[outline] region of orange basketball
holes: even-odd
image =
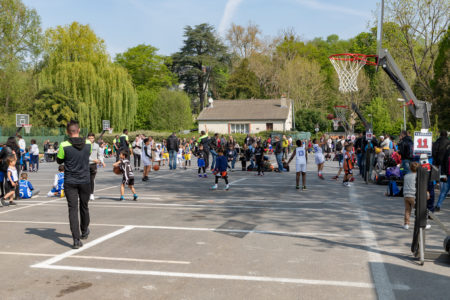
[[[114,166],[113,168],[113,172],[117,175],[122,175],[122,173],[119,166]]]
[[[153,169],[154,171],[158,171],[160,169],[159,165],[153,165]]]

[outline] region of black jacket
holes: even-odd
[[[410,136],[406,136],[399,142],[398,147],[398,151],[402,158],[402,160],[406,159],[409,160],[413,159],[413,147],[414,145],[412,140]]]
[[[167,150],[170,151],[178,151],[179,147],[179,142],[178,138],[174,135],[171,135],[167,140]]]
[[[77,138],[69,138],[68,140],[61,143],[57,156],[57,164],[64,164],[65,168],[64,175],[64,179],[65,183],[70,184],[90,184],[90,177],[89,158],[92,148],[91,143],[84,138],[79,137]]]
[[[283,149],[282,146],[282,142],[280,141],[278,141],[274,143],[274,145],[275,151],[274,149],[275,154],[279,154],[282,153]]]
[[[443,137],[441,136],[433,143],[432,148],[432,152],[433,164],[437,166],[444,164],[445,155],[447,148],[450,144],[450,139],[449,141],[448,137]]]

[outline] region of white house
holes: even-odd
[[[243,133],[257,133],[261,131],[289,131],[292,129],[293,109],[292,101],[285,98],[279,99],[267,99],[257,100],[253,99],[245,100],[216,100],[208,107],[204,108],[197,118],[198,122],[199,131],[207,129],[211,132],[224,134]]]

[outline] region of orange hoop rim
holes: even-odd
[[[368,65],[376,66],[378,57],[377,55],[367,55],[363,54],[347,53],[343,53],[339,54],[334,54],[329,56],[330,61],[331,60],[348,61],[352,62],[357,61],[361,61]],[[368,60],[371,58],[375,58],[375,62]]]

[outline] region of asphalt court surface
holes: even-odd
[[[209,190],[214,180],[210,172],[208,178],[198,178],[195,166],[170,172],[166,167],[157,172],[151,172],[149,183],[141,182],[141,172],[136,172],[136,189],[140,199],[134,203],[130,190],[126,190],[126,201],[118,201],[121,177],[113,174],[110,158],[105,169],[99,169],[96,181],[96,201],[90,202],[91,234],[82,248],[73,251],[65,199],[47,198],[57,167],[54,163],[42,163],[39,172],[30,174],[32,184],[41,190],[42,195],[18,202],[18,206],[0,208],[1,240],[0,247],[1,281],[9,283],[0,290],[0,299],[78,299],[82,297],[89,299],[374,299],[447,299],[450,292],[450,259],[442,250],[444,234],[435,224],[427,233],[427,259],[424,266],[419,266],[409,251],[413,231],[401,229],[404,208],[403,199],[383,197],[386,187],[363,184],[359,178],[351,188],[344,187],[338,182],[329,179],[338,171],[336,162],[326,162],[324,173],[325,181],[318,179],[313,160],[308,160],[307,191],[295,190],[295,173],[268,173],[263,177],[255,176],[255,172],[236,171],[230,174],[231,190],[224,191],[224,181],[219,181],[219,191]],[[447,200],[438,215],[446,225],[450,226],[450,205]]]

